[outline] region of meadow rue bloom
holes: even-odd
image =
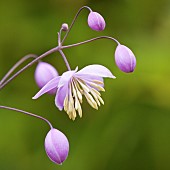
[[[99,13],[91,11],[88,16],[88,24],[90,28],[96,31],[101,31],[105,29],[105,26],[106,24],[104,19]]]
[[[116,49],[115,54],[115,60],[116,64],[121,71],[126,72],[126,73],[133,72],[136,66],[136,60],[135,56],[131,50],[127,47],[123,45],[119,44]]]
[[[48,63],[44,62],[39,62],[36,68],[35,73],[35,80],[37,84],[39,87],[40,88],[41,88],[46,84],[52,79],[58,76],[58,72],[57,71],[53,66]],[[55,94],[56,92],[56,88],[52,89],[47,93],[51,94]]]
[[[101,95],[98,91],[105,91],[103,87],[104,85],[103,81],[103,77],[115,78],[109,70],[105,67],[101,65],[89,65],[77,72],[78,68],[74,70],[65,72],[61,76],[54,78],[45,85],[33,98],[33,99],[37,99],[39,97],[43,94],[51,90],[52,89],[57,87],[57,91],[55,99],[55,103],[59,110],[60,110],[64,109],[67,113],[70,119],[75,120],[76,116],[76,112],[78,112],[79,116],[82,117],[82,111],[81,107],[82,99],[82,95],[84,95],[88,102],[93,108],[98,109],[98,106],[100,106],[100,103],[104,104],[104,102],[101,97]]]
[[[69,143],[67,137],[60,131],[56,129],[52,128],[48,133],[46,136],[45,141],[45,149],[47,154],[51,161],[52,161],[57,164],[62,164],[66,159],[68,155],[69,149]]]

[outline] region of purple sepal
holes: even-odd
[[[69,143],[67,137],[60,131],[56,129],[51,129],[46,136],[45,141],[45,149],[47,154],[51,161],[52,161],[57,164],[60,164],[61,165],[66,159],[68,155],[69,149]]]
[[[39,62],[36,68],[35,73],[35,80],[39,88],[41,88],[49,82],[49,81],[58,76],[58,73],[56,69],[51,65],[45,62]],[[53,89],[47,92],[50,94],[55,94],[57,89],[55,88]]]
[[[106,24],[104,19],[99,13],[95,12],[93,12],[93,11],[89,13],[88,18],[88,24],[90,28],[96,31],[101,31],[105,29]]]
[[[136,66],[136,60],[135,56],[131,50],[127,47],[123,45],[118,45],[115,52],[115,60],[116,64],[121,71],[128,73],[133,72]]]

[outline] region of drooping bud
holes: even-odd
[[[68,24],[64,23],[62,25],[62,29],[63,31],[67,31],[68,29]]]
[[[57,76],[58,76],[58,72],[56,70],[52,65],[45,62],[39,62],[36,68],[35,73],[35,80],[37,84],[39,87],[40,88],[41,88],[46,84],[52,79]],[[51,94],[55,94],[56,92],[56,88],[51,90],[47,93]]]
[[[119,44],[116,49],[115,54],[115,60],[116,64],[121,71],[128,73],[133,72],[136,66],[136,60],[135,56],[131,50],[127,47],[123,45]]]
[[[69,149],[69,143],[67,137],[60,131],[56,129],[51,129],[48,133],[45,139],[45,149],[47,154],[51,161],[52,161],[57,164],[60,164],[61,165],[66,159],[68,155]]]
[[[106,24],[104,19],[99,13],[91,11],[88,16],[88,24],[90,28],[96,31],[101,31],[105,29]]]

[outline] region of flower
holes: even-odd
[[[91,11],[88,16],[88,24],[90,28],[96,31],[101,31],[105,29],[105,26],[106,24],[104,19],[99,13]]]
[[[58,72],[57,71],[53,66],[48,63],[44,62],[39,62],[36,68],[35,73],[35,80],[37,84],[39,87],[40,88],[41,88],[46,84],[52,79],[58,76]],[[52,89],[47,93],[51,94],[55,94],[56,92],[56,88]]]
[[[45,141],[45,149],[47,154],[51,161],[52,161],[57,164],[62,164],[66,159],[68,155],[69,149],[69,143],[67,138],[62,132],[58,130],[53,128],[53,129],[50,130],[46,136]]]
[[[64,72],[61,76],[57,77],[54,78],[45,85],[33,98],[33,99],[37,99],[39,97],[43,94],[51,90],[52,89],[57,87],[57,91],[55,99],[55,103],[59,110],[60,110],[64,109],[67,113],[70,119],[75,120],[76,116],[76,112],[78,112],[79,116],[82,117],[82,108],[81,110],[82,96],[84,95],[88,102],[93,108],[98,109],[98,106],[100,106],[100,103],[104,104],[104,102],[101,97],[101,95],[98,91],[105,91],[103,87],[104,83],[103,82],[103,77],[115,78],[109,70],[105,67],[101,65],[89,65],[77,72],[78,68],[78,66],[75,70]]]
[[[133,72],[136,66],[136,60],[135,56],[131,50],[127,47],[123,45],[119,44],[116,49],[115,54],[115,60],[116,64],[121,71],[128,73]]]

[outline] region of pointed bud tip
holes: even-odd
[[[116,64],[120,70],[126,73],[131,73],[135,70],[136,64],[136,60],[135,56],[131,50],[127,47],[123,45],[119,44],[116,49],[115,54],[115,60]]]
[[[88,16],[88,24],[91,29],[97,31],[103,31],[105,28],[106,24],[104,19],[99,13],[91,11]]]

